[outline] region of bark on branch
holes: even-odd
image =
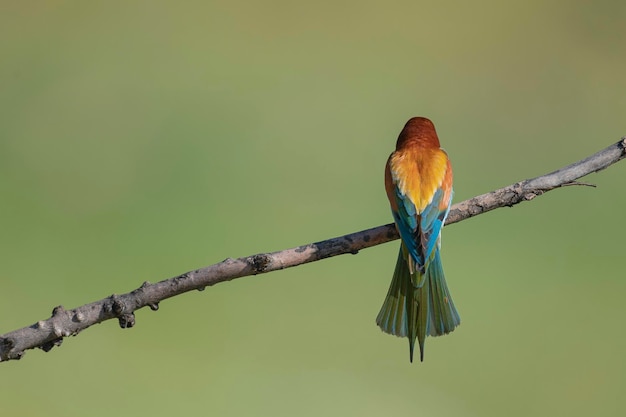
[[[194,270],[172,278],[155,283],[144,282],[140,287],[130,293],[115,295],[69,310],[59,306],[55,307],[50,318],[0,336],[0,361],[20,359],[28,349],[40,348],[47,352],[55,346],[59,346],[65,337],[72,336],[93,325],[117,317],[122,328],[134,327],[135,322],[134,311],[147,306],[156,311],[160,301],[193,290],[202,290],[206,287],[237,278],[269,272],[348,253],[357,254],[360,250],[397,239],[398,235],[393,223],[382,226],[322,241],[271,253],[264,253],[236,259],[227,259],[217,264]],[[571,185],[590,185],[575,181],[586,175],[602,170],[626,157],[626,136],[620,141],[587,158],[548,174],[516,183],[453,205],[447,218],[446,226],[500,207],[510,207],[521,202],[531,200],[544,193],[559,187]]]

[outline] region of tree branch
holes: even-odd
[[[134,311],[147,306],[157,311],[159,301],[193,290],[203,291],[205,287],[237,278],[269,272],[348,253],[356,254],[359,250],[395,240],[399,237],[393,223],[382,226],[326,240],[272,253],[264,253],[236,259],[227,259],[222,262],[155,283],[144,282],[140,287],[129,293],[111,296],[67,311],[61,306],[55,307],[50,318],[0,336],[0,361],[20,359],[27,349],[40,348],[47,352],[55,346],[59,346],[65,336],[73,336],[93,325],[117,317],[122,328],[134,327],[135,322]],[[577,182],[578,178],[602,170],[626,157],[626,136],[618,142],[587,158],[546,175],[519,182],[456,204],[451,209],[445,225],[458,222],[500,207],[509,207],[524,201],[528,201],[558,187],[573,185],[591,185]]]

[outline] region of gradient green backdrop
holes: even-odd
[[[456,201],[556,169],[610,145],[626,134],[626,56],[623,1],[435,2],[329,2],[1,1],[0,6],[0,280],[0,334],[46,318],[56,304],[70,308],[231,257],[283,249],[391,222],[383,187],[383,166],[405,121],[414,114],[432,117],[455,168]],[[135,329],[121,331],[114,320],[90,329],[51,352],[29,351],[23,360],[0,365],[0,407],[3,415],[29,416],[194,415],[235,416],[612,416],[626,413],[624,237],[624,163],[586,179],[599,188],[565,188],[511,209],[502,209],[444,229],[443,256],[449,284],[464,323],[452,335],[426,341],[426,362],[409,364],[407,341],[382,334],[373,322],[387,290],[396,258],[397,242],[281,272],[238,280],[163,302],[159,312],[140,310]]]

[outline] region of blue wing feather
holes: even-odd
[[[431,201],[421,213],[417,213],[416,207],[407,195],[403,194],[396,185],[395,190],[395,195],[398,211],[393,213],[401,237],[406,246],[409,253],[420,268],[423,269],[426,265],[436,247],[439,247],[440,233],[448,213],[452,199],[452,193],[449,193],[449,199],[445,206],[445,211],[438,208],[442,206],[442,200],[446,194],[442,188],[437,189]]]
[[[393,216],[402,239],[406,246],[408,251],[419,265],[423,264],[421,258],[417,252],[417,243],[415,239],[415,233],[417,229],[417,211],[415,206],[409,198],[401,193],[397,186],[395,188],[395,196],[398,208],[398,211],[393,211]]]

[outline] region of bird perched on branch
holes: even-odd
[[[385,168],[385,187],[397,229],[401,238],[401,245],[392,281],[386,298],[376,321],[384,332],[409,339],[410,359],[412,363],[416,338],[419,344],[421,362],[424,356],[424,344],[426,336],[437,336],[449,333],[460,324],[460,318],[456,310],[447,287],[440,257],[441,231],[450,208],[453,192],[452,188],[453,176],[450,162],[445,151],[441,147],[433,124],[428,118],[414,117],[407,122],[398,138],[395,151],[390,155]]]

